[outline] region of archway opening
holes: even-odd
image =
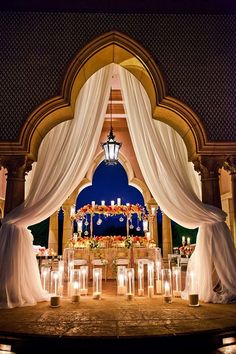
[[[118,198],[121,198],[121,204],[126,205],[126,203],[134,204],[138,204],[144,207],[144,199],[139,190],[129,185],[128,184],[128,178],[123,166],[119,163],[114,166],[107,166],[103,160],[98,166],[93,176],[92,185],[85,188],[80,192],[77,198],[76,205],[77,210],[87,204],[91,204],[92,201],[99,205],[104,200],[106,205],[110,205],[112,200],[114,200],[116,204]],[[110,217],[98,216],[96,213],[93,219],[93,228],[94,234],[98,236],[117,235],[126,235],[126,219],[124,216],[120,215]],[[132,222],[130,230],[130,235],[144,235],[142,222],[138,221],[137,216],[135,213],[132,217]],[[102,220],[102,224],[97,223],[99,218]],[[83,225],[83,231],[86,231],[86,225]],[[92,222],[89,218],[87,222]]]

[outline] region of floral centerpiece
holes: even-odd
[[[131,246],[136,247],[152,247],[152,240],[150,241],[149,242],[146,236],[123,236],[119,235],[117,236],[103,236],[85,237],[77,236],[79,237],[74,237],[70,239],[67,245],[68,248],[72,248],[76,249],[79,248],[88,248],[92,249],[97,248],[122,247],[130,248]],[[154,241],[153,245],[155,246],[155,242]]]
[[[132,247],[133,241],[131,237],[132,236],[127,236],[124,244],[127,249],[128,247],[128,249]]]
[[[183,246],[179,247],[180,255],[186,257],[190,257],[193,252],[193,249],[190,244],[186,244],[188,245],[181,245]]]
[[[141,220],[142,216],[145,212],[144,208],[138,204],[120,205],[95,205],[87,204],[80,208],[77,212],[77,213],[71,215],[71,219],[74,220],[74,219],[79,220],[85,216],[83,215],[90,214],[92,215],[97,214],[102,214],[106,216],[110,216],[122,214],[127,216],[128,215],[135,213],[137,214],[139,219]]]

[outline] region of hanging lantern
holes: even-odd
[[[118,157],[119,151],[121,147],[122,143],[116,142],[115,137],[114,133],[113,135],[112,118],[112,88],[111,91],[110,95],[111,99],[111,105],[110,103],[111,109],[111,120],[110,131],[107,137],[107,141],[106,142],[101,144],[102,148],[104,149],[105,159],[105,163],[108,165],[114,165],[118,163]]]

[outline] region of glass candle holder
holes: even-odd
[[[63,292],[64,278],[64,262],[63,260],[59,260],[58,262],[58,266],[59,280],[59,292],[60,296],[63,296]]]
[[[178,266],[179,268],[181,260],[181,255],[177,254],[168,254],[168,261],[169,269],[172,269],[173,266]]]
[[[124,266],[118,266],[117,269],[117,295],[125,295],[126,293],[126,278],[125,280],[126,274],[126,267]]]
[[[102,290],[102,268],[94,268],[93,271],[93,298],[95,299],[99,299],[101,298]]]
[[[80,274],[81,284],[80,291],[80,295],[88,295],[88,266],[81,266],[80,269]]]
[[[175,267],[172,267],[172,277],[173,283],[172,281],[173,289],[173,296],[176,297],[181,297],[181,267],[177,267],[179,266]]]
[[[146,233],[147,241],[150,241],[151,239],[151,234],[148,230]]]
[[[50,293],[55,295],[59,295],[59,272],[57,271],[51,271],[51,276]]]
[[[199,306],[199,299],[198,288],[198,284],[196,275],[193,271],[189,271],[187,274],[187,285],[189,301],[189,306]]]
[[[153,261],[149,261],[148,265],[147,266],[148,275],[147,279],[148,283],[148,297],[152,298],[154,295],[154,263]]]
[[[74,269],[71,274],[71,279],[70,288],[71,298],[72,302],[79,302],[80,298],[80,289],[81,277],[81,273],[80,269]]]
[[[132,300],[134,296],[135,292],[134,277],[134,268],[127,268],[126,271],[126,295],[128,300]]]
[[[157,260],[156,263],[156,294],[162,294],[162,283],[161,276],[162,264],[161,260]]]
[[[138,262],[138,296],[144,296],[144,265],[142,261],[140,259]]]
[[[63,255],[64,265],[64,278],[65,282],[69,282],[70,280],[70,274],[72,269],[74,269],[74,250],[69,248],[65,248],[64,251]]]
[[[148,232],[148,219],[144,219],[143,222],[143,230],[144,232]]]
[[[171,270],[169,269],[163,269],[161,270],[162,280],[162,290],[163,298],[165,303],[171,303],[172,301],[172,294],[171,277]]]
[[[60,302],[59,285],[59,272],[57,271],[51,271],[51,275],[50,290],[51,295],[50,300],[50,306],[52,307],[56,307],[60,306]]]
[[[41,282],[43,289],[44,290],[49,292],[50,288],[50,272],[51,270],[49,266],[42,266],[41,269]]]

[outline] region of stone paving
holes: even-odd
[[[236,332],[236,304],[211,304],[201,303],[199,307],[189,307],[187,301],[177,298],[173,298],[172,304],[164,304],[161,296],[156,295],[151,300],[147,297],[136,297],[129,302],[125,297],[115,295],[115,282],[109,281],[104,286],[103,296],[101,300],[94,300],[91,295],[80,298],[80,303],[71,303],[69,299],[62,299],[60,308],[51,308],[48,302],[39,303],[35,306],[18,308],[12,309],[0,310],[0,337],[3,338],[9,335],[18,337],[23,336],[43,336],[55,338],[82,338],[86,339],[95,338],[109,338],[113,339],[126,338],[156,338],[189,335],[195,335],[205,333],[213,334],[215,333]]]

